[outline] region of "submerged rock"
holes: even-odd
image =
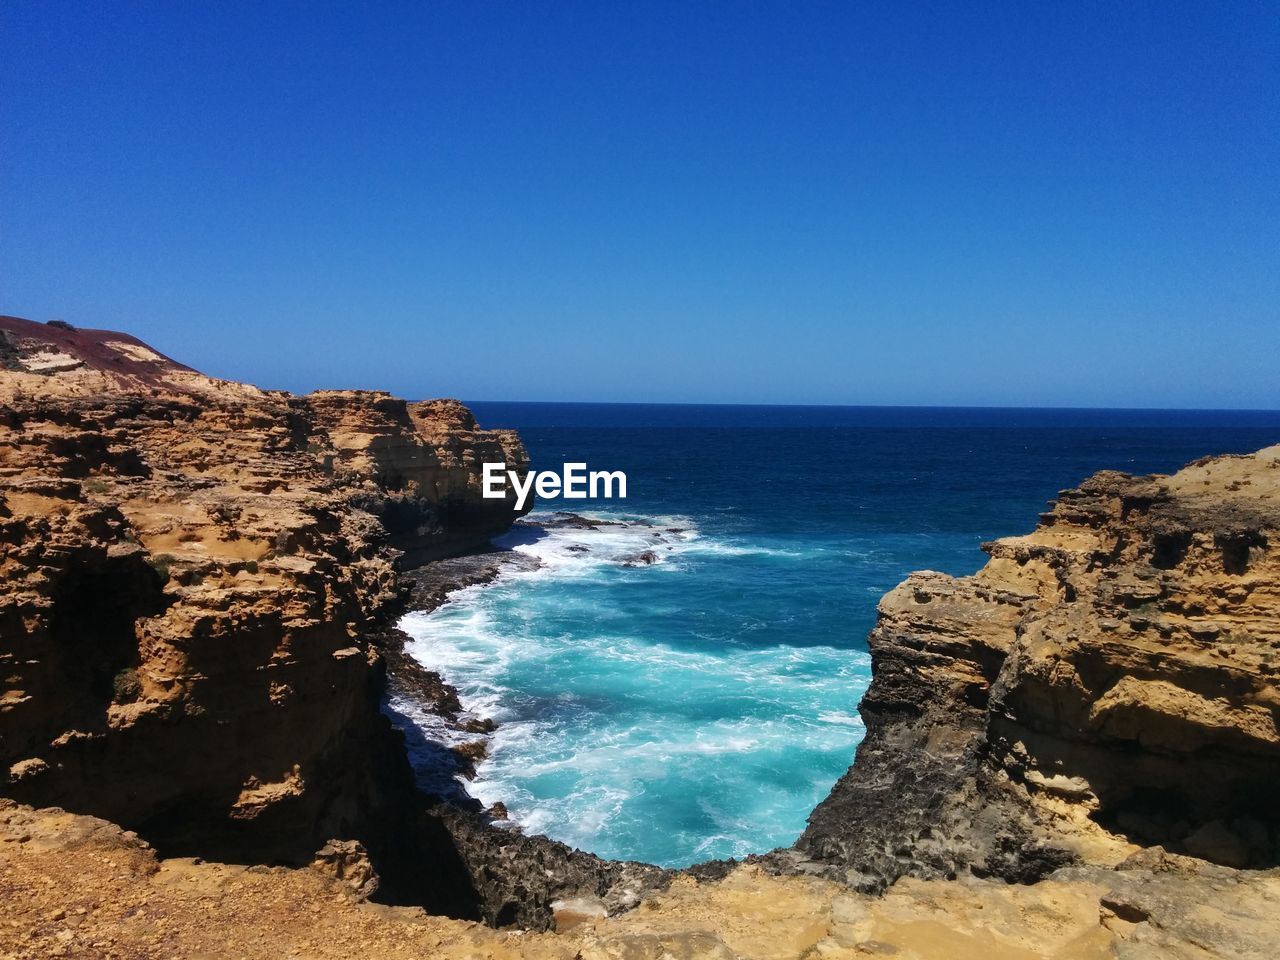
[[[627,558],[622,561],[623,566],[631,567],[651,565],[659,561],[659,557],[657,553],[652,550],[646,550],[632,557]]]
[[[580,515],[565,511],[557,511],[548,516],[540,517],[536,520],[521,521],[526,524],[552,530],[565,529],[595,530],[601,527],[614,526],[625,526],[626,522],[606,519],[584,517]]]

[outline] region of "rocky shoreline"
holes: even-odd
[[[1102,473],[1061,495],[1033,533],[988,544],[989,564],[971,578],[917,572],[883,598],[871,640],[874,679],[861,708],[868,730],[853,765],[811,817],[795,848],[675,873],[644,864],[611,862],[500,826],[464,797],[427,796],[415,782],[404,738],[382,711],[388,697],[412,698],[482,739],[487,719],[465,716],[453,688],[405,654],[396,621],[406,609],[431,609],[455,589],[492,580],[514,556],[484,546],[519,519],[513,504],[478,496],[481,461],[527,462],[514,433],[482,430],[455,400],[412,404],[379,392],[335,391],[298,397],[208,378],[121,334],[0,318],[0,543],[5,548],[0,606],[0,767],[5,773],[0,875],[8,907],[0,943],[53,956],[175,956],[166,943],[199,944],[202,931],[171,919],[184,901],[153,878],[177,871],[206,893],[198,908],[231,924],[254,915],[263,899],[337,895],[372,944],[430,935],[442,955],[838,957],[897,950],[908,956],[951,956],[950,941],[918,928],[927,919],[983,956],[1270,956],[1280,886],[1274,783],[1280,782],[1280,448],[1198,462],[1167,478]],[[511,942],[439,916],[529,930],[575,927],[574,939]],[[282,943],[335,956],[297,925]],[[98,881],[113,893],[95,899],[76,878],[98,876],[103,863],[118,864]],[[242,874],[204,861],[265,865]],[[771,910],[793,926],[770,930]]]
[[[1240,883],[1239,868],[1274,871],[1278,824],[1263,798],[1275,772],[1274,729],[1256,735],[1256,704],[1275,696],[1272,653],[1279,645],[1270,618],[1277,574],[1273,552],[1280,447],[1248,457],[1210,458],[1168,478],[1100,474],[1075,490],[1064,491],[1033,534],[983,545],[993,560],[969,579],[919,572],[884,598],[871,640],[876,678],[861,707],[869,729],[854,765],[815,812],[797,845],[746,859],[774,876],[825,876],[867,893],[882,894],[903,877],[950,881],[966,875],[1031,885],[1045,880],[1125,884],[1129,894],[1161,886],[1155,876],[1174,872],[1182,879],[1164,884],[1166,894],[1207,881]],[[1065,615],[1071,626],[1051,648],[1055,672],[1072,643],[1094,675],[1129,692],[1091,733],[1087,722],[1072,728],[1078,747],[1037,737],[1044,701],[1033,699],[1016,714],[1020,686],[1034,676],[1030,638],[1063,629],[1054,622]],[[1222,634],[1256,646],[1256,655],[1227,665],[1221,652],[1207,668],[1201,655]],[[1175,719],[1168,702],[1187,707],[1178,683],[1217,694],[1213,707]],[[1215,793],[1197,801],[1187,793],[1203,786],[1183,776],[1189,762],[1215,766]],[[737,862],[710,862],[674,873],[710,882],[733,875]],[[471,580],[441,572],[448,584],[486,583],[500,561],[491,557]],[[1107,908],[1138,917],[1145,912],[1113,890]],[[1143,700],[1141,683],[1152,683],[1159,699]],[[1175,721],[1185,725],[1177,737],[1159,732]],[[1095,712],[1108,695],[1100,690],[1088,698]],[[1222,790],[1224,778],[1242,781],[1241,788]],[[1177,556],[1165,556],[1168,542],[1179,544]],[[1116,725],[1121,710],[1133,717]],[[1255,679],[1243,680],[1251,662]]]
[[[426,668],[405,650],[410,638],[396,626],[388,626],[374,637],[387,667],[387,700],[406,700],[441,719],[446,729],[462,737],[481,738],[455,744],[456,766],[452,773],[472,780],[476,764],[488,757],[487,737],[498,727],[492,718],[466,714],[455,687],[436,671]],[[451,594],[463,589],[490,584],[506,571],[532,571],[542,566],[538,558],[509,549],[490,545],[485,548],[429,562],[401,572],[404,611],[428,614],[447,602]],[[517,520],[511,528],[534,531],[569,526],[594,530],[600,524],[564,511],[540,520]],[[439,791],[440,797],[469,810],[480,810],[480,804],[461,791]],[[504,810],[490,812],[494,820],[505,820]]]
[[[814,814],[796,849],[861,888],[878,890],[902,875],[945,878],[966,872],[1029,883],[1069,864],[1115,865],[1143,849],[1156,847],[1231,867],[1274,868],[1280,861],[1280,823],[1273,797],[1280,778],[1280,686],[1280,446],[1253,454],[1205,459],[1167,477],[1135,477],[1106,471],[1061,495],[1033,533],[984,545],[991,561],[971,578],[916,572],[882,599],[871,640],[874,680],[860,708],[868,729],[854,764]]]
[[[433,791],[427,784],[418,783],[427,793],[427,813],[446,829],[467,871],[481,909],[480,918],[492,925],[548,929],[567,916],[611,916],[635,907],[642,899],[667,888],[678,873],[644,863],[606,860],[540,835],[524,835],[518,826],[506,822],[505,808],[485,808],[452,779],[472,779],[476,765],[488,756],[488,738],[498,726],[492,718],[467,715],[454,687],[436,671],[426,669],[404,649],[409,638],[394,625],[379,631],[376,641],[387,664],[387,696],[392,700],[407,699],[437,716],[463,741],[450,748],[450,765],[444,772],[452,782]],[[492,548],[436,561],[403,572],[405,611],[428,613],[442,605],[456,591],[493,582],[506,570],[533,570],[541,564],[536,558],[508,549]],[[518,520],[515,525],[533,530],[562,528],[597,529],[603,522],[563,512],[537,520]]]

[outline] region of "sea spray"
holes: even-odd
[[[805,551],[706,538],[690,517],[594,514],[598,527],[518,528],[504,542],[508,548],[540,559],[539,569],[508,572],[489,586],[464,589],[431,614],[407,614],[400,626],[413,638],[408,652],[456,685],[466,711],[499,721],[488,758],[465,788],[485,806],[501,800],[519,826],[607,856],[645,859],[670,865],[752,852],[792,841],[803,825],[803,818],[847,764],[860,733],[855,708],[869,675],[867,654],[825,645],[749,644],[721,633],[706,603],[706,583],[745,572],[744,566],[803,563]],[[393,705],[439,743],[459,743],[462,736],[406,704]],[[418,774],[439,792],[447,770],[422,755]]]
[[[490,587],[465,591],[430,616],[412,615],[404,622],[418,656],[462,688],[464,704],[503,723],[471,789],[485,802],[503,800],[522,824],[603,854],[675,864],[766,849],[795,839],[812,808],[847,769],[862,733],[857,706],[870,674],[865,641],[880,597],[915,569],[968,575],[985,563],[980,542],[1020,532],[1058,491],[1105,467],[1140,473],[1168,471],[1207,453],[1254,450],[1275,441],[1275,414],[1161,412],[653,406],[477,403],[472,408],[485,426],[518,428],[534,464],[603,463],[628,475],[626,513],[616,501],[573,501],[575,511],[625,523],[588,529],[515,527],[506,543],[542,560],[537,572],[505,575]],[[400,704],[420,775],[428,775],[451,733],[415,704]]]

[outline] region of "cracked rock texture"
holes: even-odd
[[[860,708],[868,730],[853,766],[813,814],[798,845],[801,869],[816,870],[876,891],[904,874],[930,878],[974,874],[1030,882],[1070,863],[1116,864],[1141,847],[1155,845],[1233,867],[1274,867],[1280,855],[1280,729],[1280,445],[1249,455],[1205,459],[1168,476],[1135,477],[1106,471],[1063,493],[1031,534],[984,545],[991,559],[977,575],[961,578],[917,572],[883,598],[870,640],[875,678]]]
[[[0,318],[0,775],[4,793],[20,800],[92,813],[140,831],[166,851],[258,859],[305,859],[330,837],[365,838],[413,793],[402,743],[379,711],[383,666],[370,634],[397,611],[403,591],[397,567],[482,544],[517,518],[513,502],[480,498],[480,463],[492,459],[523,468],[527,458],[514,432],[480,430],[469,412],[454,400],[411,403],[377,392],[345,391],[296,396],[205,377],[126,335]]]
[[[405,402],[379,392],[337,391],[299,397],[205,377],[124,334],[0,319],[0,794],[0,885],[0,957],[540,957],[576,960],[695,958],[1151,958],[1274,957],[1280,942],[1278,848],[1280,605],[1280,447],[1195,463],[1167,478],[1101,473],[1062,495],[1033,533],[988,544],[989,564],[971,578],[919,572],[885,596],[871,641],[874,680],[861,708],[868,729],[854,765],[815,812],[797,846],[745,864],[706,864],[676,876],[648,865],[605,862],[545,839],[494,829],[483,815],[430,800],[415,789],[403,742],[380,711],[392,624],[411,590],[403,569],[475,548],[516,519],[513,503],[479,497],[480,463],[528,464],[514,433],[482,430],[456,401]],[[423,596],[485,573],[473,560],[422,579]],[[447,679],[406,672],[397,682],[447,694]]]

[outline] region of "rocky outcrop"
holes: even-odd
[[[629,957],[1056,956],[1271,956],[1280,825],[1273,800],[1280,764],[1276,672],[1280,667],[1280,448],[1196,463],[1168,478],[1101,474],[1061,497],[1032,534],[988,544],[989,564],[972,578],[919,572],[885,597],[871,642],[875,678],[861,708],[868,731],[854,765],[814,814],[798,845],[749,865],[709,864],[674,875],[642,864],[606,862],[545,839],[497,829],[480,812],[442,804],[416,790],[403,741],[381,712],[394,619],[412,589],[404,568],[478,545],[516,518],[514,504],[478,497],[481,462],[525,463],[514,434],[484,430],[453,400],[410,404],[382,393],[345,391],[298,397],[205,377],[123,334],[0,320],[0,793],[44,810],[0,800],[0,883],[7,907],[0,948],[48,956],[305,955]],[[495,574],[490,561],[438,565],[416,582],[420,600]],[[451,709],[446,681],[402,665],[397,683]],[[517,937],[423,914],[431,912],[563,933]],[[230,867],[200,858],[301,867]]]
[[[556,924],[568,904],[568,908],[602,917],[615,915],[637,906],[643,898],[665,889],[672,881],[673,873],[646,863],[605,860],[542,836],[525,836],[517,831],[494,828],[488,817],[441,803],[431,812],[451,838],[483,921],[495,927],[515,926],[527,929],[545,929]]]
[[[339,958],[593,960],[684,958],[776,960],[839,960],[883,956],[914,960],[1208,960],[1272,960],[1275,954],[1280,879],[1275,872],[1237,871],[1170,856],[1116,870],[1072,868],[1031,886],[970,878],[954,881],[901,879],[883,897],[864,896],[823,878],[769,875],[755,867],[737,867],[715,883],[684,876],[625,915],[604,918],[597,902],[559,901],[556,933],[501,930],[370,902],[368,863],[353,844],[328,844],[312,866],[297,869],[250,867],[180,858],[159,859],[141,839],[101,820],[0,802],[0,888],[6,893],[0,925],[0,956],[104,958]]]
[[[165,852],[304,862],[330,837],[364,841],[375,858],[400,842],[390,833],[417,801],[401,741],[380,712],[384,670],[373,637],[401,607],[403,566],[482,543],[518,516],[512,501],[480,499],[479,464],[489,458],[522,468],[527,458],[514,433],[480,430],[467,410],[452,400],[412,404],[377,392],[329,392],[299,397],[205,377],[123,334],[1,318],[0,328],[0,703],[0,792],[24,801],[96,814],[140,832]],[[445,843],[437,860],[454,857]]]
[[[1107,471],[1062,494],[1033,533],[984,545],[991,560],[971,578],[918,572],[884,597],[871,639],[874,679],[860,709],[868,731],[853,766],[813,814],[798,845],[801,869],[818,870],[866,889],[882,889],[899,876],[948,877],[973,873],[1031,882],[1069,863],[1114,864],[1151,844],[1236,867],[1274,867],[1280,855],[1275,785],[1280,779],[1280,446],[1250,456],[1207,459],[1166,477],[1133,477]]]
[[[484,499],[481,490],[482,465],[486,462],[508,463],[518,470],[527,466],[527,456],[513,430],[481,430],[469,410],[456,400],[437,400],[409,403],[384,393],[361,391],[321,391],[301,398],[317,434],[317,455],[328,457],[336,478],[349,489],[357,485],[366,490],[367,504],[383,523],[389,545],[404,553],[404,565],[411,566],[480,546],[507,528],[521,512],[514,511],[514,499]]]

